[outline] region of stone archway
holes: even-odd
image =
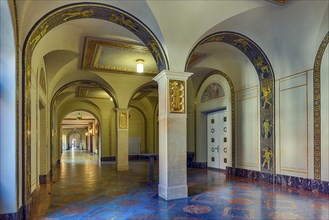
[[[148,47],[156,62],[159,72],[166,69],[170,69],[167,58],[163,48],[157,38],[150,29],[137,18],[127,12],[115,7],[109,5],[98,3],[74,3],[57,8],[51,11],[38,20],[26,36],[23,47],[22,56],[23,57],[22,64],[22,95],[23,99],[22,104],[23,111],[22,126],[24,136],[23,145],[23,170],[24,174],[23,187],[24,191],[23,199],[23,203],[28,201],[31,196],[31,184],[29,180],[31,175],[31,124],[31,98],[30,94],[31,88],[31,63],[33,52],[36,46],[45,35],[51,30],[57,26],[73,20],[87,18],[92,18],[104,20],[120,25],[130,31],[142,40],[143,43]]]
[[[247,37],[241,34],[233,32],[224,31],[212,34],[200,40],[192,50],[187,60],[185,68],[186,70],[195,49],[199,46],[207,43],[218,42],[226,43],[235,47],[245,54],[252,63],[258,75],[260,86],[260,118],[260,151],[261,165],[264,161],[263,154],[267,151],[272,151],[272,156],[270,162],[270,168],[265,167],[261,167],[261,171],[269,173],[275,173],[275,144],[274,140],[275,134],[275,115],[274,111],[275,103],[274,97],[275,87],[275,82],[274,73],[270,63],[267,57],[260,47],[253,41]],[[266,129],[266,133],[261,131]]]

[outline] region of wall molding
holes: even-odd
[[[246,178],[251,180],[258,181],[265,183],[273,184],[285,187],[298,188],[296,189],[311,191],[317,193],[329,194],[329,181],[324,181],[299,177],[290,176],[286,175],[278,174],[274,174],[258,171],[249,170],[245,169],[238,168],[226,167],[226,176],[234,176]]]
[[[326,35],[322,41],[317,52],[317,53],[314,64],[313,73],[313,107],[314,111],[313,115],[314,119],[313,118],[314,134],[314,178],[320,180],[321,178],[321,77],[320,79],[321,74],[320,67],[321,69],[322,58],[326,48],[329,42],[329,30]]]
[[[24,209],[22,205],[17,212],[13,213],[8,213],[0,214],[0,219],[13,220],[19,220],[24,219],[23,215],[23,211]]]

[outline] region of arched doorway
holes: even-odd
[[[61,126],[61,132],[62,138],[61,136],[62,142],[61,140],[62,151],[71,150],[83,150],[100,156],[100,151],[101,147],[100,144],[100,140],[99,129],[100,123],[96,117],[92,114],[86,111],[80,110],[82,111],[75,111],[68,114],[62,119]]]
[[[235,158],[233,157],[235,148],[235,110],[234,105],[235,101],[234,90],[232,82],[226,74],[220,71],[211,71],[201,82],[196,94],[194,104],[195,104],[194,113],[195,143],[195,148],[194,152],[196,157],[196,161],[205,161],[204,158],[207,154],[207,164],[196,164],[195,167],[211,167],[224,170],[226,166],[232,166],[235,162]],[[200,147],[207,143],[207,147]],[[212,119],[211,115],[217,118]],[[201,131],[207,131],[206,133]]]
[[[24,176],[23,187],[25,190],[23,201],[27,201],[31,194],[29,178],[31,171],[30,157],[31,153],[31,135],[27,132],[31,130],[31,105],[32,103],[30,94],[31,92],[31,70],[33,53],[37,45],[40,41],[49,31],[62,24],[75,20],[89,18],[93,18],[102,20],[116,24],[130,31],[140,39],[150,51],[155,61],[159,71],[169,68],[168,62],[163,49],[157,38],[148,27],[139,20],[130,14],[122,10],[105,4],[95,3],[78,3],[64,6],[53,10],[41,18],[33,27],[29,32],[25,40],[23,48],[23,76],[22,80],[23,92],[23,111],[25,112],[23,120],[22,119],[24,138],[23,145],[24,150],[23,154],[25,159],[24,168]],[[55,113],[56,106],[51,103],[51,119],[56,119],[53,114]],[[51,137],[56,137],[57,133],[54,129],[51,130]],[[57,126],[52,126],[58,122],[55,120],[51,122],[52,128]],[[51,147],[53,144],[51,141]]]
[[[265,54],[257,44],[245,36],[241,34],[233,32],[217,32],[206,37],[199,41],[190,54],[186,64],[186,70],[189,70],[190,67],[195,60],[195,55],[200,56],[200,54],[194,53],[198,47],[213,43],[222,43],[230,45],[236,48],[246,56],[253,66],[257,74],[259,82],[259,90],[254,92],[257,98],[257,93],[259,93],[259,98],[257,100],[260,118],[258,123],[259,143],[260,148],[258,152],[261,166],[257,170],[259,169],[264,172],[275,173],[275,159],[274,126],[275,122],[274,117],[274,90],[274,74],[270,63]],[[232,158],[236,157],[234,149],[232,152]],[[232,162],[233,167],[236,165]],[[235,163],[234,159],[231,161]]]
[[[87,81],[80,80],[69,83],[59,89],[53,97],[51,107],[51,128],[52,132],[51,143],[51,167],[53,168],[55,164],[59,162],[63,149],[71,150],[72,149],[77,148],[98,156],[98,158],[101,162],[102,157],[108,157],[113,146],[109,150],[108,146],[111,141],[108,136],[109,124],[104,122],[110,120],[110,112],[106,110],[116,108],[117,105],[116,96],[112,94],[111,89],[97,82]],[[71,134],[79,134],[80,138],[75,138],[73,143],[70,138]],[[115,139],[115,135],[111,137]]]
[[[153,82],[147,84],[142,86],[135,91],[130,100],[129,105],[130,110],[129,111],[131,116],[129,124],[133,126],[129,128],[129,133],[137,133],[131,130],[132,129],[136,130],[137,125],[143,130],[138,132],[141,140],[141,144],[140,153],[158,153],[158,148],[157,144],[158,136],[158,124],[157,120],[158,102],[158,92],[157,85]]]

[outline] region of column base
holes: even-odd
[[[159,196],[166,200],[171,200],[176,199],[187,198],[188,196],[188,186],[186,185],[182,185],[169,187],[163,186],[159,184],[158,187],[158,192]]]
[[[125,171],[129,170],[129,166],[127,163],[126,165],[122,164],[117,164],[117,171]]]

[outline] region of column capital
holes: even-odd
[[[119,171],[128,170],[129,168],[128,156],[129,148],[129,109],[125,108],[115,108],[116,115],[117,119],[116,125],[117,133],[117,143],[116,150],[117,148],[116,162],[117,170]]]
[[[181,80],[185,81],[194,73],[186,72],[175,72],[167,70],[163,70],[156,76],[152,79],[158,82],[162,80],[163,78],[172,79]]]
[[[187,88],[186,90],[187,83],[187,79],[193,74],[188,72],[175,72],[164,70],[155,77],[153,79],[157,81],[158,85],[159,99],[159,117],[162,118],[168,117],[169,115],[176,114],[186,114],[186,110],[187,104],[186,106]]]

